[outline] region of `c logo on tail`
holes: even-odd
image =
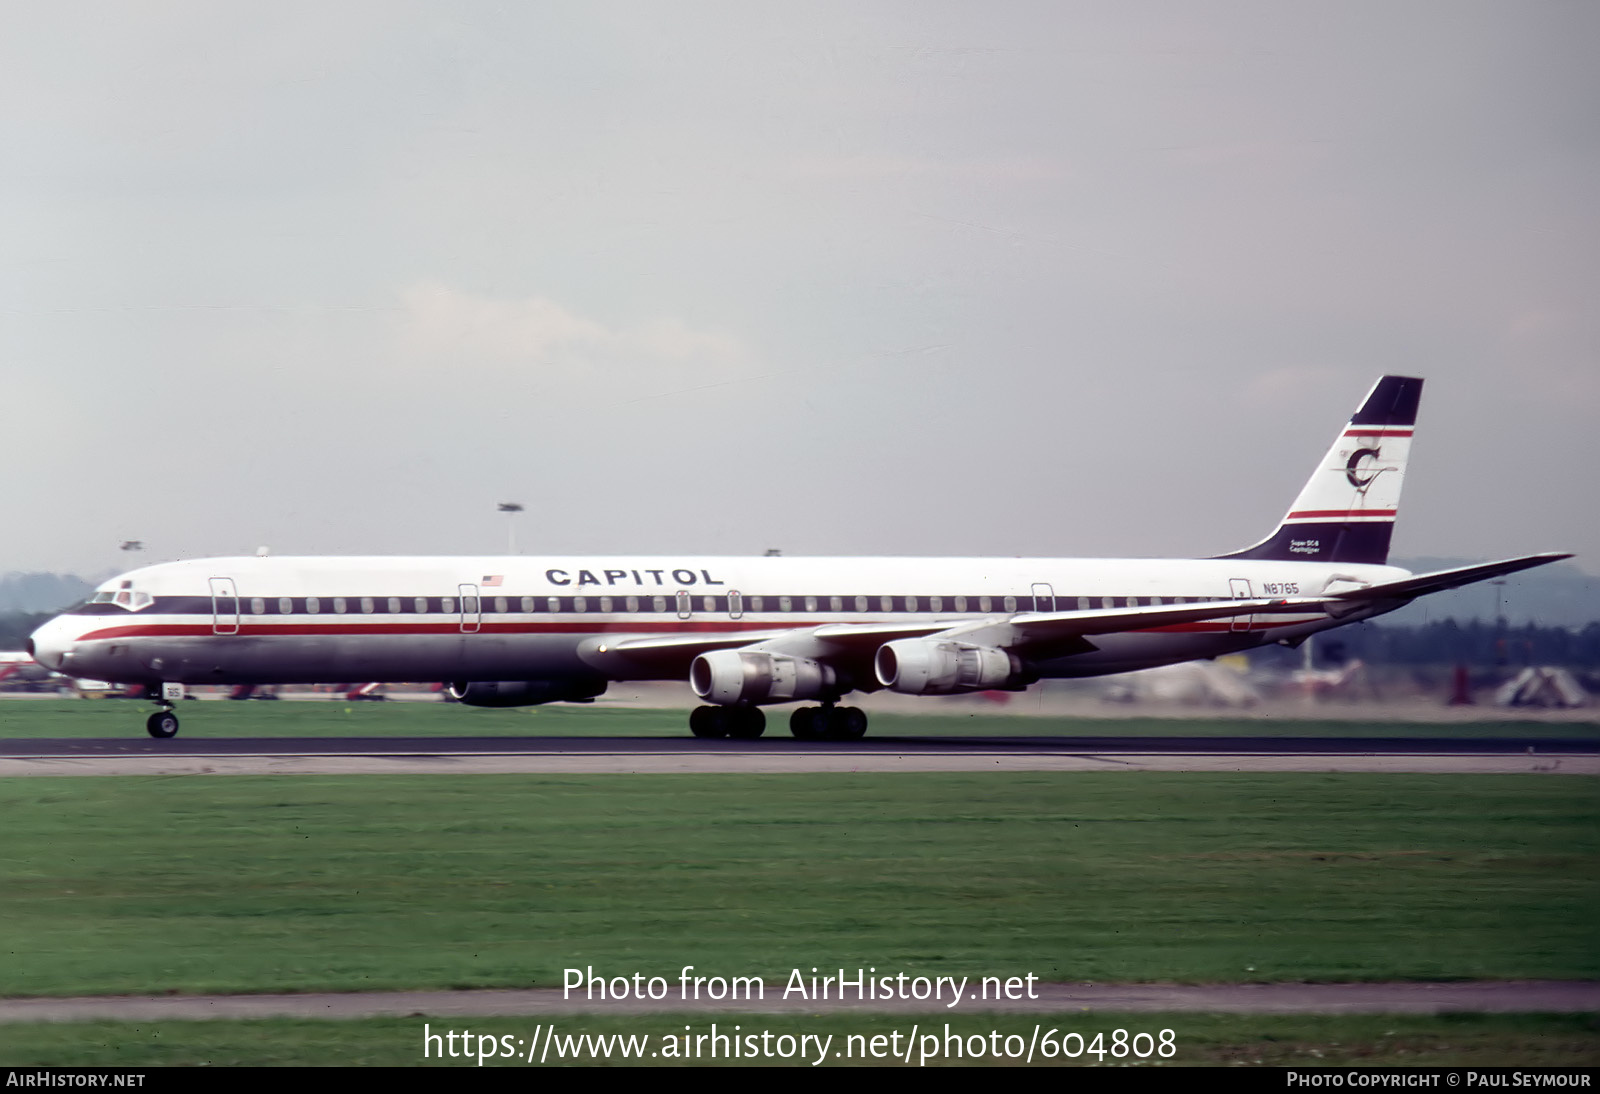
[[[1358,466],[1363,458],[1370,457],[1376,459],[1380,457],[1380,450],[1373,448],[1361,448],[1354,451],[1349,458],[1346,465],[1346,476],[1351,485],[1357,489],[1363,489],[1367,486],[1376,478],[1379,471],[1375,470],[1369,473],[1364,478],[1360,475]]]

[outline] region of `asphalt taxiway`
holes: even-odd
[[[985,737],[869,738],[852,742],[810,742],[781,737],[752,740],[705,740],[687,737],[237,738],[192,737],[163,740],[130,737],[102,739],[0,739],[0,776],[91,775],[453,773],[534,773],[539,774],[1016,771],[1190,771],[1600,774],[1600,741],[1515,738]]]

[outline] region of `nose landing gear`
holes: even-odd
[[[169,707],[165,707],[149,716],[146,723],[147,732],[151,737],[161,739],[171,738],[176,735],[179,729],[179,720]]]
[[[153,738],[164,739],[174,737],[179,731],[179,720],[173,712],[173,703],[185,697],[184,684],[163,682],[147,689],[154,698],[158,708],[156,712],[150,715],[146,722],[147,733]]]

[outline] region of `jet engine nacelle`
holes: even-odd
[[[560,701],[587,701],[607,690],[607,681],[600,679],[580,679],[559,680],[465,681],[451,683],[447,689],[450,696],[463,704],[481,707],[508,707],[532,705]]]
[[[691,666],[690,683],[696,694],[711,703],[724,704],[745,703],[749,704],[774,703],[811,699],[830,699],[836,697],[837,673],[829,666],[812,660],[758,651],[738,650],[718,650],[698,655]]]
[[[1003,650],[957,642],[926,639],[903,639],[887,643],[878,649],[874,662],[875,673],[882,684],[894,691],[916,695],[938,695],[1017,687],[1026,683],[1020,659]]]

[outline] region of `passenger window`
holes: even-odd
[[[756,612],[760,612],[763,610],[764,600],[762,596],[753,596],[749,598],[749,610]]]
[[[343,614],[346,610],[346,599],[341,597],[337,597],[333,599],[333,611],[338,614]]]
[[[440,611],[444,614],[451,614],[455,612],[456,606],[455,598],[449,597],[444,597],[440,599]]]
[[[587,598],[580,596],[573,599],[573,611],[581,613],[587,611]]]
[[[907,596],[905,599],[905,610],[908,612],[915,612],[919,611],[918,600],[917,596]]]
[[[711,596],[704,596],[702,602],[703,611],[711,613],[716,611],[716,598]]]
[[[426,598],[422,597],[418,597],[414,599],[414,609],[417,614],[427,614],[428,610],[428,602]]]
[[[892,597],[886,596],[881,596],[879,602],[879,609],[883,612],[893,612],[893,601]]]
[[[547,608],[550,613],[560,613],[560,600],[556,597],[549,597],[547,600]]]
[[[939,596],[931,596],[929,599],[929,610],[933,612],[938,612],[943,610],[943,598]]]
[[[1014,613],[1016,610],[1016,598],[1013,596],[1006,596],[1003,602],[1003,610],[1008,613]]]
[[[792,610],[792,598],[788,596],[781,596],[779,599],[779,606],[781,611],[787,612]]]
[[[253,614],[259,615],[266,613],[266,603],[264,598],[251,598],[251,609]]]
[[[1077,605],[1079,610],[1089,610],[1091,606],[1090,598],[1084,597],[1077,597]]]
[[[863,595],[858,595],[855,599],[855,609],[859,612],[865,612],[869,610],[869,602],[867,597]]]
[[[809,596],[805,598],[805,610],[808,612],[814,612],[817,610],[818,598],[814,596]]]
[[[651,597],[652,610],[656,612],[664,612],[666,609],[666,599],[664,595],[657,594]]]
[[[967,598],[964,596],[957,596],[953,598],[954,610],[958,612],[965,612],[967,609]]]
[[[612,597],[607,596],[599,598],[599,605],[598,610],[603,613],[608,613],[612,611],[613,605]]]
[[[373,598],[367,597],[362,597],[360,603],[362,614],[372,614],[375,610],[375,603]]]
[[[402,611],[400,598],[396,597],[391,597],[387,599],[387,611],[392,614],[398,614]]]
[[[317,597],[306,597],[306,610],[308,614],[316,614],[320,613],[320,599]]]
[[[843,598],[838,596],[832,596],[829,601],[831,611],[836,612],[841,611],[843,607]]]
[[[278,599],[278,609],[280,614],[292,614],[293,610],[293,598],[283,597]]]

